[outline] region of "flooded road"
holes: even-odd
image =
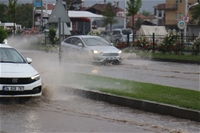
[[[69,56],[62,56],[62,63],[59,63],[58,58],[58,54],[54,53],[49,53],[24,49],[19,49],[25,57],[29,57],[33,59],[32,65],[40,72],[43,82],[44,91],[42,97],[32,99],[28,102],[23,104],[12,102],[0,102],[0,133],[14,133],[19,132],[28,133],[32,132],[36,133],[47,132],[85,132],[89,133],[98,132],[118,132],[125,133],[123,132],[160,133],[200,133],[200,126],[199,122],[189,121],[191,120],[180,119],[169,116],[164,116],[157,114],[132,109],[109,104],[103,102],[95,101],[76,96],[70,95],[63,89],[61,87],[63,83],[63,79],[71,79],[74,75],[64,75],[69,72],[77,72],[118,78],[166,85],[186,88],[188,89],[199,90],[199,65],[182,64],[162,62],[157,62],[134,59],[124,59],[121,65],[106,65],[104,66],[94,65],[85,60],[75,60]],[[69,86],[82,87],[76,84],[70,83]],[[77,56],[76,52],[71,56]]]
[[[85,132],[89,133],[98,132],[117,132],[122,133],[127,132],[133,133],[137,132],[146,133],[199,133],[200,126],[198,122],[193,122],[193,121],[175,118],[168,116],[164,116],[132,109],[109,104],[102,102],[90,100],[75,96],[69,95],[63,90],[58,90],[62,97],[58,97],[57,99],[49,99],[44,97],[40,98],[32,99],[27,103],[22,104],[14,103],[1,103],[0,106],[0,132],[3,133],[40,133],[61,132],[65,133],[70,132],[76,133],[77,132]]]

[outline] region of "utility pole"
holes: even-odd
[[[126,28],[126,0],[124,0],[124,28]]]

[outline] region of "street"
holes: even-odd
[[[135,59],[133,55],[128,55],[124,55],[124,59],[121,65],[94,65],[83,59],[79,60],[74,58],[77,53],[69,54],[67,57],[62,55],[62,63],[59,62],[59,57],[57,53],[44,52],[35,50],[25,49],[18,45],[18,49],[25,57],[29,57],[33,59],[32,65],[40,72],[43,83],[43,96],[39,98],[33,98],[26,103],[18,103],[14,100],[7,101],[7,100],[0,101],[0,114],[1,118],[0,125],[0,133],[12,133],[19,132],[28,133],[33,132],[37,133],[44,132],[86,132],[90,133],[95,132],[123,132],[162,133],[199,133],[200,126],[198,122],[161,115],[109,104],[103,102],[95,101],[76,96],[70,95],[64,90],[61,87],[63,83],[63,79],[67,80],[73,78],[72,72],[92,74],[110,77],[140,81],[179,87],[196,90],[199,90],[199,66],[197,65],[184,64],[161,62],[157,62]],[[78,87],[85,87],[72,83],[67,86]],[[65,75],[70,73],[71,75]],[[133,58],[129,59],[130,56]]]

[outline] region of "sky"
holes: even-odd
[[[142,4],[141,11],[144,10],[154,13],[153,12],[154,9],[152,8],[158,4],[165,3],[165,0],[142,0]],[[96,3],[104,3],[104,0],[84,0],[84,4],[86,7],[94,5]],[[125,1],[127,2],[130,0],[115,0],[119,2],[119,7],[123,9],[124,9]],[[34,0],[18,0],[18,3],[30,3]],[[56,3],[56,0],[43,0],[43,3]],[[106,0],[107,4],[109,2],[113,3],[115,1],[113,0]],[[0,3],[9,1],[7,0],[0,0]]]

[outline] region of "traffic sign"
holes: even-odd
[[[187,24],[189,21],[189,17],[188,16],[184,16],[183,19]]]
[[[180,30],[183,30],[186,26],[186,25],[185,21],[182,20],[178,22],[178,25],[177,25]]]
[[[71,21],[64,7],[62,2],[60,1],[62,0],[58,0],[56,3],[56,4],[48,20],[48,22],[58,22],[58,18],[62,19],[61,20],[61,22],[65,22],[70,23]]]

